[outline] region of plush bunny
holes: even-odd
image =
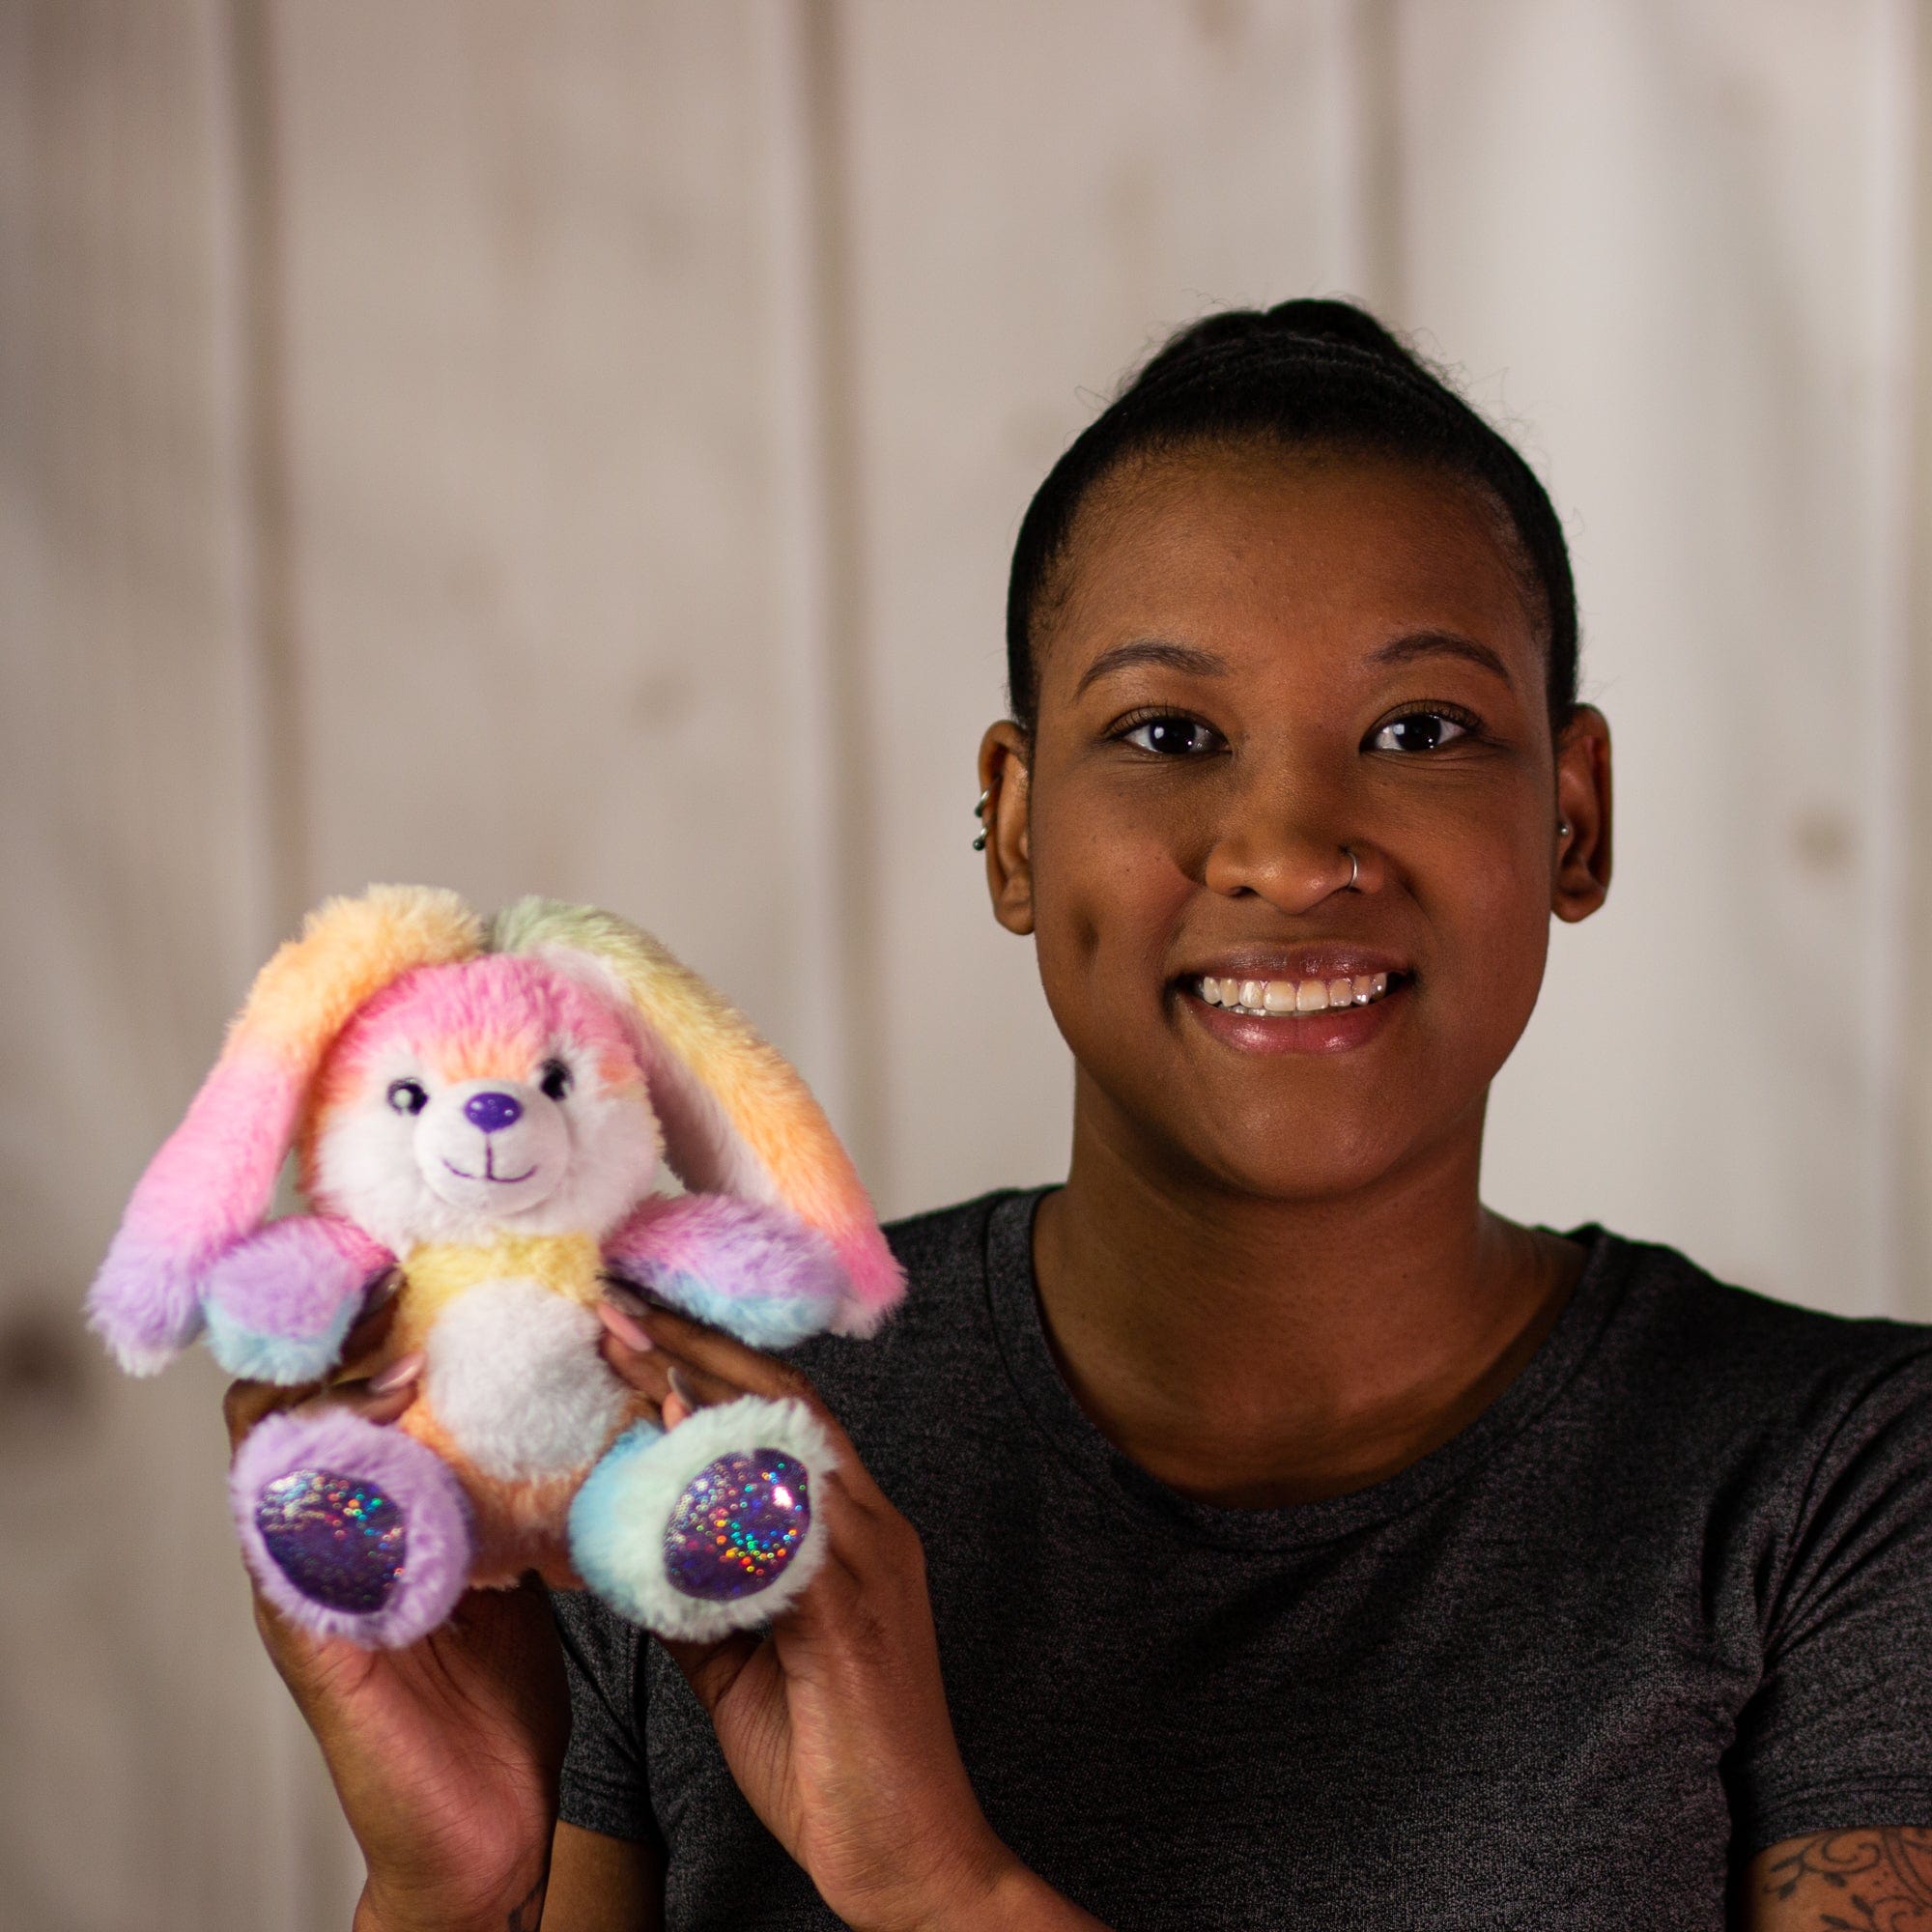
[[[531,1567],[559,1587],[590,1587],[633,1619],[672,1636],[709,1637],[769,1618],[805,1585],[823,1552],[810,1498],[833,1458],[805,1406],[746,1398],[701,1410],[666,1434],[602,1359],[597,1305],[606,1277],[624,1279],[759,1348],[781,1348],[818,1330],[869,1334],[904,1288],[851,1162],[795,1071],[714,991],[642,932],[599,910],[528,898],[484,924],[453,893],[393,886],[325,904],[261,972],[214,1069],[139,1182],[89,1299],[90,1321],[130,1373],[152,1374],[200,1332],[229,1373],[289,1384],[323,1378],[338,1362],[345,1332],[387,1280],[398,1301],[383,1359],[424,1351],[418,1396],[394,1428],[339,1409],[270,1414],[248,1435],[232,1465],[231,1501],[249,1564],[266,1594],[300,1625],[370,1647],[409,1644],[443,1621],[466,1585],[508,1586]],[[293,1146],[313,1214],[268,1220],[278,1175]],[[653,1192],[660,1156],[690,1192]]]

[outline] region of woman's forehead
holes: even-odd
[[[1072,529],[1041,631],[1041,698],[1069,699],[1102,655],[1140,636],[1236,655],[1350,639],[1369,651],[1400,636],[1435,632],[1474,636],[1532,682],[1541,678],[1543,654],[1533,590],[1505,514],[1460,475],[1376,454],[1245,446],[1191,449],[1134,459],[1094,485]]]

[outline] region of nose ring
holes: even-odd
[[[1359,874],[1359,860],[1351,846],[1345,844],[1340,848],[1350,857],[1351,867],[1350,876],[1343,890],[1348,891],[1356,891]]]

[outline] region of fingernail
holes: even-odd
[[[606,1327],[634,1351],[643,1352],[652,1350],[655,1345],[637,1320],[607,1296],[599,1301],[598,1313]]]
[[[383,1394],[391,1392],[419,1378],[426,1362],[425,1353],[420,1350],[412,1350],[398,1358],[370,1379],[368,1386],[371,1393]]]
[[[688,1409],[695,1411],[700,1405],[689,1382],[679,1368],[673,1365],[668,1370],[668,1379],[671,1391],[684,1403]]]

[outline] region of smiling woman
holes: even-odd
[[[994,916],[1035,946],[1043,991],[1076,1062],[1073,1148],[1065,1184],[992,1195],[889,1230],[911,1285],[904,1311],[864,1350],[814,1339],[783,1363],[618,1290],[603,1312],[606,1359],[675,1435],[702,1407],[752,1393],[810,1405],[839,1463],[814,1495],[831,1556],[771,1629],[711,1643],[650,1642],[588,1597],[554,1594],[570,1684],[570,1747],[557,1770],[531,1608],[475,1605],[437,1667],[466,1690],[411,1705],[406,1752],[338,1687],[303,1686],[341,1789],[381,1784],[371,1869],[364,1926],[724,1927],[1206,1927],[1293,1924],[1932,1930],[1932,1330],[1801,1312],[1718,1282],[1682,1255],[1604,1230],[1516,1225],[1485,1209],[1479,1190],[1486,1099],[1539,996],[1550,921],[1588,918],[1610,885],[1609,729],[1577,696],[1577,618],[1563,537],[1540,485],[1511,447],[1364,313],[1334,302],[1212,316],[1170,344],[1065,454],[1022,524],[1009,610],[1010,709],[980,745],[982,851]],[[458,1709],[490,1781],[440,1781]],[[507,1857],[485,1805],[507,1778],[520,1832]]]
[[[825,1622],[780,1625],[760,1650],[666,1662],[566,1598],[578,1727],[565,1772],[559,1870],[572,1889],[636,1840],[681,1924],[822,1924],[808,1884],[851,1924],[1163,1925],[1932,1927],[1921,1845],[1932,1811],[1932,1332],[1802,1313],[1718,1283],[1682,1256],[1586,1226],[1563,1234],[1491,1214],[1478,1195],[1486,1097],[1538,999],[1550,922],[1594,914],[1610,884],[1609,728],[1576,694],[1577,626],[1566,548],[1547,496],[1514,450],[1365,313],[1335,302],[1210,316],[1166,346],[1055,467],[1021,526],[1008,604],[1010,711],[981,742],[980,845],[996,918],[1033,942],[1047,1001],[1075,1059],[1074,1142],[1065,1184],[975,1202],[893,1230],[913,1285],[905,1315],[863,1361],[814,1344],[798,1358],[866,1461],[867,1516],[913,1525],[925,1553],[913,1586],[854,1533],[846,1577],[874,1640],[862,1657]],[[772,1366],[657,1316],[612,1352],[668,1408],[771,1386]]]

